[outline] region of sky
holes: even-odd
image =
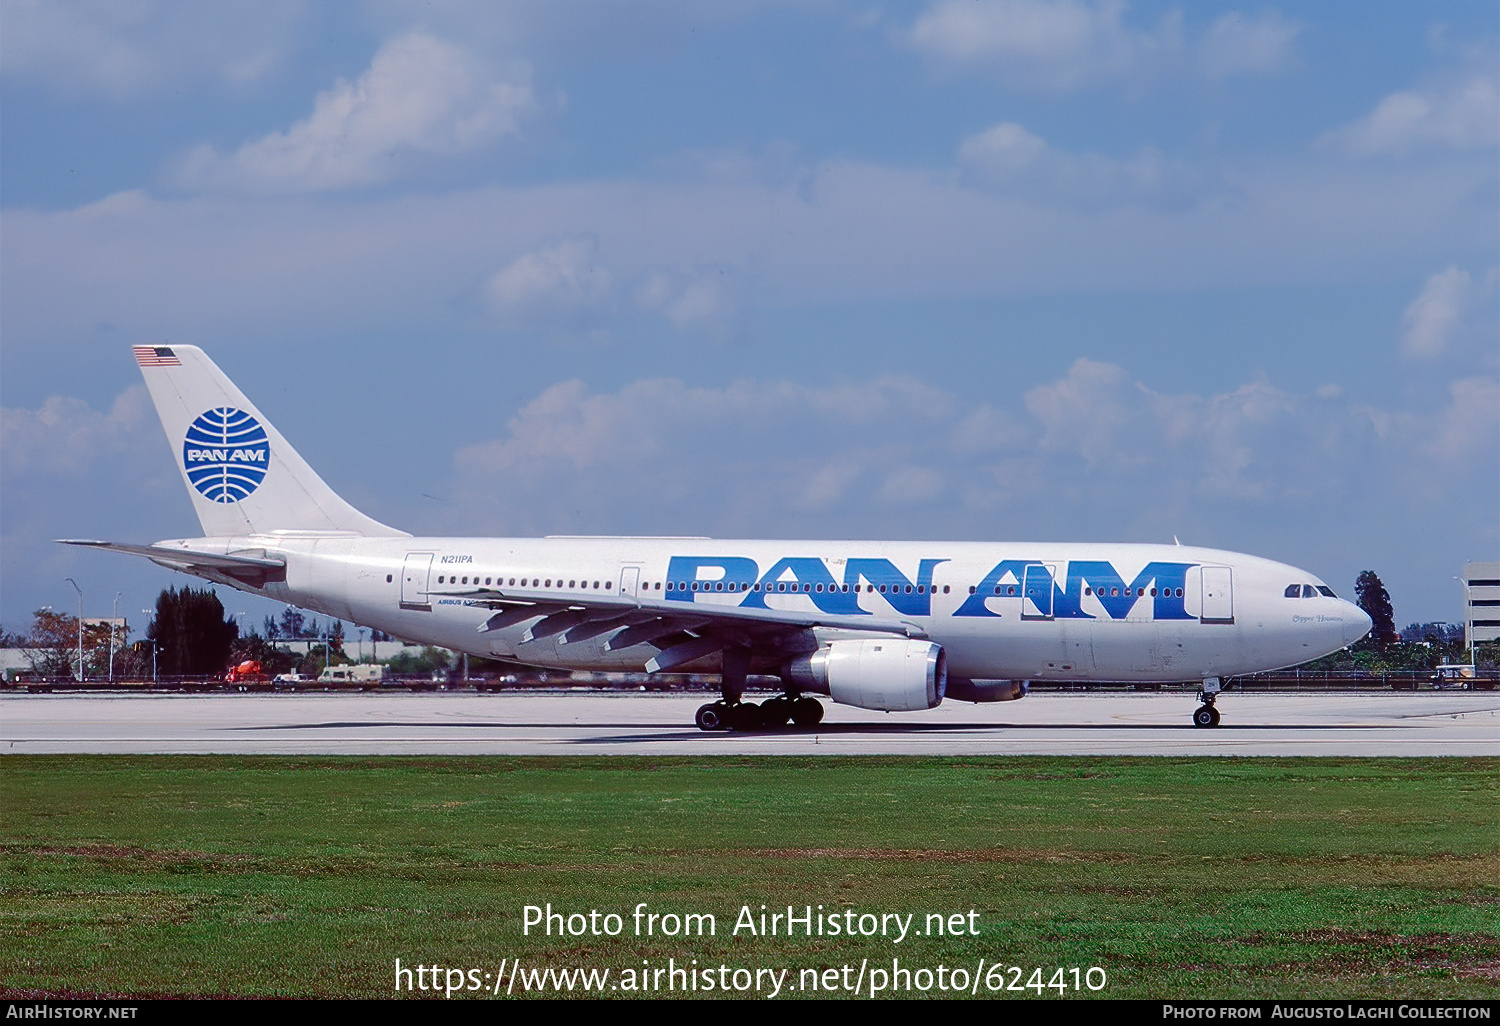
[[[189,581],[137,560],[53,544],[62,536],[140,542],[200,533],[128,347],[141,343],[201,345],[335,489],[374,518],[420,535],[685,534],[725,537],[1186,542],[1252,553],[1302,566],[1350,596],[1359,571],[1375,569],[1391,593],[1398,623],[1462,619],[1462,563],[1500,558],[1500,14],[1494,2],[1239,5],[1067,0],[497,2],[201,3],[8,0],[0,20],[0,623],[20,631],[38,606],[55,606],[101,617],[117,606],[139,633],[159,588]],[[226,591],[225,607],[254,623],[280,607]]]

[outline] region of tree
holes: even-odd
[[[35,611],[29,635],[18,645],[25,654],[34,672],[42,676],[65,677],[77,675],[79,633],[78,618],[44,608]],[[85,676],[106,676],[108,672],[111,627],[108,622],[92,621],[85,619],[82,642]],[[115,643],[117,648],[123,646],[124,634],[116,630]]]
[[[170,588],[162,591],[157,600],[155,616],[147,631],[147,637],[157,643],[159,672],[164,676],[185,675],[217,675],[223,673],[229,664],[232,646],[238,635],[238,625],[225,617],[223,607],[215,592],[208,589],[200,591],[186,587],[180,591]]]
[[[455,663],[456,658],[452,652],[432,646],[426,646],[419,655],[406,652],[398,653],[389,663],[391,673],[408,675],[419,674],[428,674],[436,670],[447,670]]]
[[[1365,570],[1358,576],[1356,584],[1357,604],[1372,619],[1372,629],[1369,637],[1371,642],[1379,652],[1384,653],[1387,647],[1399,639],[1394,623],[1394,614],[1389,594],[1377,574],[1371,570]]]
[[[288,606],[281,615],[278,633],[274,635],[268,633],[268,637],[275,636],[284,639],[301,639],[305,637],[304,633],[306,622],[305,615],[293,607]]]
[[[23,649],[33,671],[39,675],[55,677],[72,676],[75,671],[78,641],[78,618],[44,608],[34,611],[32,625]]]

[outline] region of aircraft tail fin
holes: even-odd
[[[202,350],[190,345],[132,347],[206,536],[240,535],[285,530],[353,532],[368,536],[402,536],[406,533],[383,525],[355,509],[328,487],[287,441]]]

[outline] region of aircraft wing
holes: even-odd
[[[661,650],[647,664],[648,672],[660,672],[729,648],[768,643],[817,627],[844,629],[922,639],[928,635],[917,624],[892,618],[828,615],[815,610],[788,610],[708,603],[686,603],[652,598],[609,595],[559,595],[553,590],[505,588],[471,588],[428,591],[433,596],[457,599],[498,610],[477,629],[484,633],[536,619],[522,637],[522,643],[557,636],[560,644],[576,643],[609,634],[606,650],[615,651],[646,643]]]

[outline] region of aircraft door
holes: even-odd
[[[1053,616],[1053,603],[1055,566],[1037,563],[1026,565],[1024,569],[1023,584],[1022,619],[1033,620],[1051,620]]]
[[[622,569],[620,585],[621,595],[638,601],[640,567],[626,567]]]
[[[400,606],[404,609],[431,611],[429,589],[431,568],[435,553],[408,553],[403,564],[401,585]]]
[[[1231,567],[1215,566],[1202,566],[1201,571],[1201,606],[1200,621],[1204,623],[1225,623],[1234,623],[1232,583],[1232,571]]]

